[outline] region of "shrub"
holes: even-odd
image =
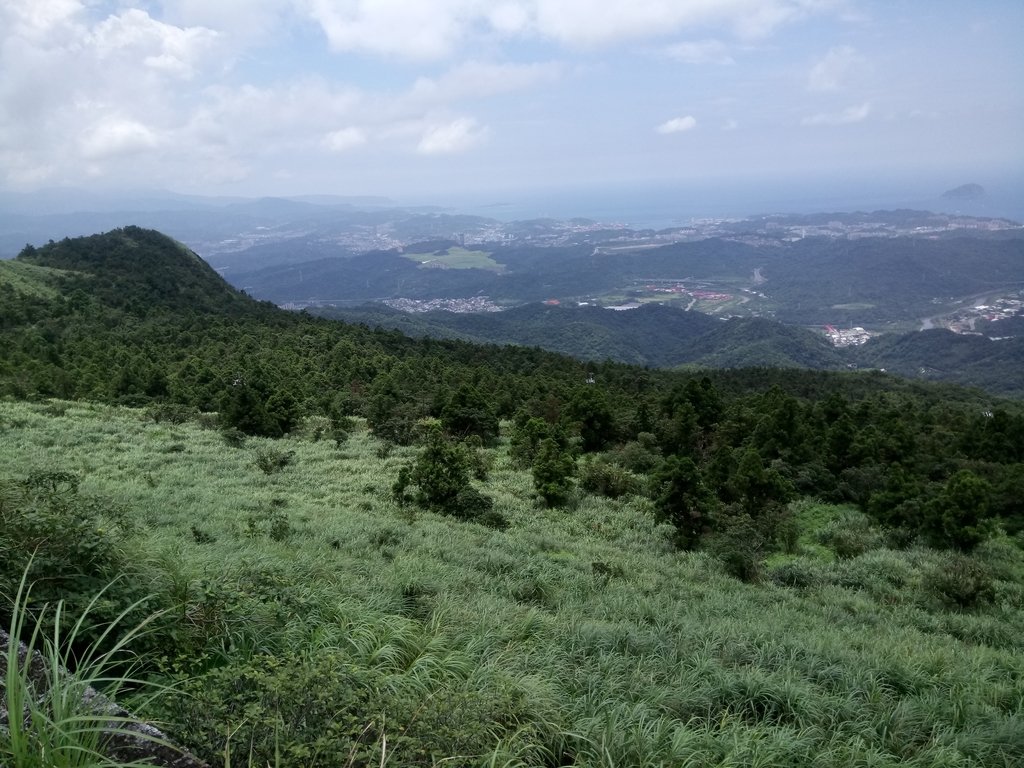
[[[146,410],[147,416],[155,423],[182,424],[197,418],[199,415],[198,409],[193,407],[174,403],[157,403],[149,406]]]
[[[686,549],[695,548],[704,532],[709,526],[716,501],[714,495],[704,482],[699,469],[689,457],[669,456],[652,478],[652,490],[658,522],[670,522],[675,529],[676,546]]]
[[[443,428],[451,435],[464,438],[471,436],[478,437],[484,445],[492,445],[496,443],[499,431],[499,421],[491,401],[470,384],[463,384],[454,392],[441,410],[440,418]]]
[[[796,554],[799,549],[799,543],[801,531],[799,520],[793,510],[788,506],[780,509],[779,514],[773,525],[775,543],[782,551],[788,554]]]
[[[707,550],[722,562],[728,574],[745,582],[756,582],[760,577],[763,557],[764,537],[756,522],[746,513],[723,516],[718,522],[715,532],[707,538]]]
[[[140,595],[132,583],[141,583],[141,579],[123,579],[108,587],[118,574],[138,572],[127,546],[135,528],[129,511],[110,500],[80,493],[78,475],[59,471],[35,472],[23,481],[0,481],[0,595],[13,596],[23,575],[35,585],[27,609],[33,611],[47,603],[53,605],[62,600],[65,612],[75,618],[82,615],[94,596],[106,587],[103,600],[92,609],[93,616],[98,622],[111,621],[123,606],[135,602]],[[0,600],[0,622],[7,623],[10,619],[11,602]],[[78,639],[92,641],[96,637],[83,630]],[[52,631],[47,619],[43,626]]]
[[[769,570],[767,575],[770,580],[781,586],[802,589],[820,586],[823,581],[822,570],[817,564],[805,559],[796,559],[776,565]]]
[[[1000,536],[985,541],[974,550],[972,556],[987,567],[994,578],[1005,581],[1024,581],[1024,552],[1018,544],[1008,537]]]
[[[957,553],[948,553],[923,575],[922,585],[927,592],[948,607],[966,609],[993,602],[995,594],[995,587],[990,570],[975,558]]]
[[[477,435],[470,435],[463,443],[465,450],[469,468],[474,479],[482,482],[487,480],[491,468],[493,463],[491,456],[484,448],[482,439]]]
[[[640,492],[640,478],[631,472],[602,459],[583,461],[579,468],[579,477],[580,487],[587,492],[610,498],[618,498],[625,495]]]
[[[216,542],[216,538],[212,535],[197,525],[193,524],[190,529],[193,539],[196,544],[210,544]]]
[[[466,446],[450,439],[437,428],[432,428],[427,432],[425,445],[413,465],[402,468],[392,488],[392,495],[399,504],[414,503],[426,509],[459,518],[498,527],[504,526],[504,518],[493,511],[493,501],[471,485],[470,473],[474,465],[474,457]]]
[[[965,551],[971,551],[989,535],[991,526],[990,520],[993,495],[992,485],[968,470],[961,470],[950,478],[942,491],[928,506],[926,512],[933,536],[939,543]]]
[[[635,473],[645,474],[656,468],[662,457],[657,444],[657,437],[651,433],[643,432],[638,434],[636,440],[628,442],[614,451],[613,456],[615,462],[626,470]]]
[[[224,765],[226,755],[243,756],[241,763],[257,766],[275,765],[332,768],[339,766],[392,764],[405,766],[474,765],[479,762],[468,757],[490,754],[499,739],[521,734],[524,741],[533,735],[525,705],[514,689],[462,684],[456,679],[442,688],[408,676],[356,665],[350,656],[334,649],[313,654],[294,652],[232,660],[229,664],[182,683],[182,694],[167,698],[160,716],[165,720],[179,724],[179,737],[195,745],[200,756],[214,765]],[[432,662],[440,668],[450,662],[444,658]],[[373,627],[366,627],[358,635],[369,635]]]
[[[225,443],[231,447],[240,448],[245,444],[247,437],[245,433],[238,429],[233,427],[228,427],[221,430],[222,437]]]
[[[251,538],[256,538],[264,534],[275,541],[282,541],[288,538],[293,531],[287,513],[280,506],[272,505],[269,509],[253,512],[247,517],[246,526],[246,534]]]
[[[856,557],[884,544],[884,537],[882,532],[872,526],[869,517],[859,512],[850,510],[843,513],[841,517],[831,522],[818,533],[818,541],[833,550],[838,558],[845,559]]]
[[[538,417],[529,417],[514,424],[510,435],[509,454],[515,466],[519,468],[527,468],[532,465],[537,455],[541,441],[553,435],[554,430],[547,422]]]
[[[302,434],[307,437],[313,442],[318,442],[332,432],[332,422],[328,417],[320,415],[307,416],[302,422],[301,427]]]
[[[283,451],[273,447],[263,447],[258,450],[255,459],[256,466],[265,474],[270,475],[282,470],[293,462],[295,451]]]
[[[575,463],[570,454],[563,450],[553,438],[544,438],[540,443],[532,467],[532,473],[535,490],[547,507],[562,507],[569,501],[573,486],[572,479],[575,469]]]

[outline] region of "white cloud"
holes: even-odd
[[[214,46],[218,35],[215,31],[202,27],[181,28],[155,20],[143,11],[131,8],[119,16],[110,16],[94,28],[88,41],[100,59],[120,58],[124,66],[140,60],[144,66],[168,75],[186,78],[191,78],[201,57]]]
[[[418,152],[425,155],[448,154],[464,151],[478,144],[486,134],[486,129],[478,124],[476,120],[471,118],[461,118],[448,122],[430,126],[423,135],[417,147]]]
[[[136,154],[156,147],[159,143],[156,134],[149,128],[141,123],[131,119],[109,118],[96,123],[81,138],[81,148],[82,156],[91,160],[98,160],[123,155]]]
[[[507,35],[518,34],[525,30],[530,22],[530,13],[523,3],[510,1],[499,3],[490,10],[487,17],[490,24],[496,32]]]
[[[364,131],[354,126],[350,126],[327,134],[324,139],[324,146],[332,152],[344,152],[365,144],[367,141],[367,137]]]
[[[408,96],[410,100],[434,103],[483,97],[528,88],[539,83],[553,81],[561,75],[563,67],[556,63],[512,64],[497,64],[473,61],[468,61],[453,68],[437,78],[418,78]]]
[[[73,22],[83,9],[82,3],[77,0],[6,0],[0,7],[0,20],[12,36],[39,42],[50,39]]]
[[[167,22],[182,27],[198,26],[217,30],[222,33],[221,44],[247,45],[267,36],[279,35],[286,21],[296,13],[296,0],[161,0],[160,4],[164,11],[163,19]]]
[[[95,5],[65,0],[4,0],[0,5],[0,147],[0,177],[16,183],[42,179],[44,174],[64,180],[103,173],[104,166],[126,156],[136,156],[166,147],[183,121],[187,121],[195,92],[180,85],[180,81],[201,78],[204,68],[218,57],[218,33],[205,27],[180,27],[160,21],[138,8],[98,17]]]
[[[810,91],[831,91],[838,90],[842,85],[844,80],[855,70],[863,64],[863,59],[851,46],[841,46],[831,48],[822,59],[814,64],[809,73],[807,86]]]
[[[864,121],[869,115],[871,111],[870,103],[866,102],[859,105],[850,106],[838,113],[819,113],[805,118],[801,121],[803,125],[811,126],[828,125],[832,126],[858,123]]]
[[[677,43],[667,48],[666,52],[669,57],[688,64],[710,64],[727,65],[735,63],[729,52],[728,47],[719,40],[712,39],[708,40]]]
[[[598,7],[590,0],[533,0],[536,27],[541,35],[575,46],[592,46],[612,44],[626,40],[663,37],[687,28],[713,26],[730,28],[741,37],[756,38],[769,35],[779,26],[815,10],[823,4],[808,0],[633,0],[629,2],[602,2]]]
[[[733,131],[739,128],[739,123],[736,119],[730,118],[723,123],[722,130],[727,131]]]
[[[543,37],[571,47],[597,47],[644,39],[660,39],[685,29],[714,27],[726,29],[743,38],[763,38],[773,33],[778,27],[832,6],[831,0],[628,0],[505,0],[497,4],[483,0],[296,0],[298,6],[321,27],[333,49],[418,59],[440,59],[450,56],[464,43],[486,34],[501,37]]]
[[[484,5],[468,0],[384,0],[349,2],[336,2],[332,0],[304,0],[308,13],[322,28],[332,48],[337,51],[360,51],[418,59],[438,59],[450,55],[458,42],[466,35],[471,24],[483,15]]]
[[[697,121],[693,116],[688,115],[670,119],[656,127],[656,132],[663,134],[671,134],[689,131],[696,127]]]

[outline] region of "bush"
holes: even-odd
[[[470,474],[474,469],[476,458],[465,445],[451,440],[435,427],[427,431],[426,444],[413,465],[402,468],[392,488],[392,495],[399,504],[414,503],[425,509],[448,515],[497,527],[504,527],[504,518],[493,511],[493,500],[480,492],[471,485]]]
[[[198,409],[193,407],[174,403],[157,403],[149,406],[146,410],[147,416],[155,423],[183,424],[199,417]]]
[[[345,653],[329,650],[316,653],[263,654],[237,661],[182,683],[182,694],[167,698],[160,719],[178,724],[178,738],[198,746],[197,754],[214,765],[223,765],[227,754],[235,758],[231,764],[302,766],[306,768],[334,768],[351,765],[379,765],[390,761],[405,766],[463,765],[478,763],[465,757],[490,754],[500,738],[536,738],[523,702],[514,690],[460,684],[457,680],[439,690],[412,678],[358,665]]]
[[[269,509],[253,512],[247,517],[246,526],[246,534],[251,538],[256,538],[264,534],[274,541],[283,541],[291,535],[292,529],[287,513],[277,505],[272,505]]]
[[[223,428],[221,433],[225,443],[231,447],[239,448],[245,445],[247,437],[245,433],[238,429],[231,427]]]
[[[922,577],[922,585],[928,594],[939,600],[945,605],[952,608],[966,609],[993,602],[995,594],[995,587],[990,570],[975,558],[957,553],[948,553]]]
[[[313,442],[318,442],[326,436],[332,433],[332,422],[328,417],[321,415],[312,415],[303,419],[301,423],[301,434],[309,439]]]
[[[579,477],[580,487],[587,492],[610,498],[618,498],[625,495],[638,493],[641,487],[640,478],[631,472],[602,459],[583,461],[579,468]]]
[[[547,507],[563,507],[569,500],[573,487],[572,477],[575,471],[575,463],[570,454],[563,450],[553,438],[545,438],[540,442],[532,468],[532,473],[535,490]]]
[[[546,421],[537,417],[525,417],[513,425],[510,435],[509,454],[515,466],[521,469],[529,468],[533,463],[537,455],[541,441],[546,438],[553,437],[554,430]]]
[[[706,530],[710,527],[717,500],[702,478],[700,470],[689,457],[669,456],[651,480],[653,498],[658,522],[670,522],[675,529],[675,542],[678,547],[685,549],[695,548]]]
[[[121,579],[112,586],[107,586],[121,573],[137,574],[138,570],[126,546],[135,528],[129,511],[111,500],[80,493],[78,475],[59,471],[35,472],[23,481],[0,481],[0,595],[13,596],[23,575],[35,585],[27,609],[33,611],[47,603],[53,605],[63,600],[66,613],[75,618],[82,614],[96,595],[106,588],[102,601],[92,609],[93,618],[98,622],[112,621],[123,606],[134,603],[140,595],[134,584],[144,583],[142,578]],[[11,618],[11,602],[3,599],[0,603],[0,622],[7,624]],[[90,641],[96,639],[83,630],[79,639]]]
[[[760,579],[762,562],[764,554],[764,537],[756,522],[746,513],[723,516],[719,521],[715,532],[707,538],[706,549],[722,562],[728,574],[745,582],[754,582]]]
[[[881,531],[873,527],[869,518],[860,512],[852,511],[844,512],[841,517],[831,522],[818,533],[819,542],[833,550],[838,558],[845,559],[856,557],[870,550],[884,545],[884,536]]]
[[[1011,539],[1005,536],[999,536],[987,540],[977,547],[972,554],[975,559],[986,566],[995,579],[1006,581],[1024,581],[1024,551]]]
[[[802,589],[820,586],[823,582],[822,570],[816,563],[803,559],[796,559],[772,567],[768,572],[768,578],[773,582],[781,586]]]
[[[294,451],[283,451],[273,447],[263,447],[258,450],[255,459],[256,466],[265,474],[269,475],[280,471],[292,463],[294,459]]]
[[[650,433],[643,432],[638,434],[636,440],[626,443],[614,451],[613,458],[615,462],[626,470],[634,473],[645,474],[654,470],[662,459],[656,436]]]
[[[452,395],[441,411],[440,418],[443,428],[451,435],[462,438],[473,436],[478,437],[484,446],[496,443],[499,431],[499,421],[492,403],[478,389],[468,384],[462,384]]]

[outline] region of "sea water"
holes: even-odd
[[[1024,220],[1024,180],[1013,178],[994,179],[985,185],[985,199],[968,201],[943,198],[941,193],[962,183],[955,180],[919,178],[894,181],[876,179],[866,180],[806,179],[783,181],[766,179],[731,182],[659,182],[543,187],[481,193],[434,202],[444,205],[450,212],[475,215],[507,221],[547,218],[559,219],[582,218],[637,228],[664,228],[685,226],[700,218],[747,218],[760,215],[912,209]]]

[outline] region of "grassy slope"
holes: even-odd
[[[17,292],[32,297],[47,299],[55,298],[59,293],[54,280],[66,272],[62,270],[39,266],[22,261],[8,260],[0,260],[0,284],[8,285]]]
[[[501,446],[485,489],[512,523],[504,533],[424,513],[413,516],[393,505],[388,490],[411,448],[377,458],[378,441],[358,430],[344,446],[298,437],[274,444],[254,438],[241,448],[227,448],[217,431],[148,421],[143,412],[84,404],[2,402],[0,406],[0,458],[5,476],[20,477],[36,469],[65,469],[83,474],[83,488],[124,502],[139,514],[139,543],[161,574],[184,594],[183,614],[194,622],[203,580],[245,593],[253,582],[273,583],[271,591],[217,628],[237,655],[291,647],[313,656],[340,653],[353,668],[371,670],[394,689],[425,697],[413,719],[469,686],[495,701],[518,701],[516,721],[482,740],[527,764],[539,763],[545,746],[549,765],[573,759],[583,765],[1010,765],[1024,753],[1024,590],[1019,549],[996,542],[980,555],[1001,568],[995,604],[973,612],[952,612],[936,604],[926,589],[928,573],[943,564],[939,554],[922,548],[897,552],[877,546],[857,557],[837,562],[814,541],[813,530],[836,517],[836,509],[804,506],[804,553],[774,567],[799,570],[804,586],[746,585],[728,577],[708,554],[674,553],[643,500],[611,501],[586,497],[571,511],[543,511],[532,503],[529,476],[511,468]],[[265,476],[254,464],[259,449],[294,450],[294,462],[279,473]],[[414,754],[397,737],[408,724],[392,733],[391,765],[411,764]],[[272,509],[284,511],[289,532],[274,541],[264,527]],[[222,743],[191,743],[210,759],[220,759]],[[192,527],[216,540],[199,544]]]

